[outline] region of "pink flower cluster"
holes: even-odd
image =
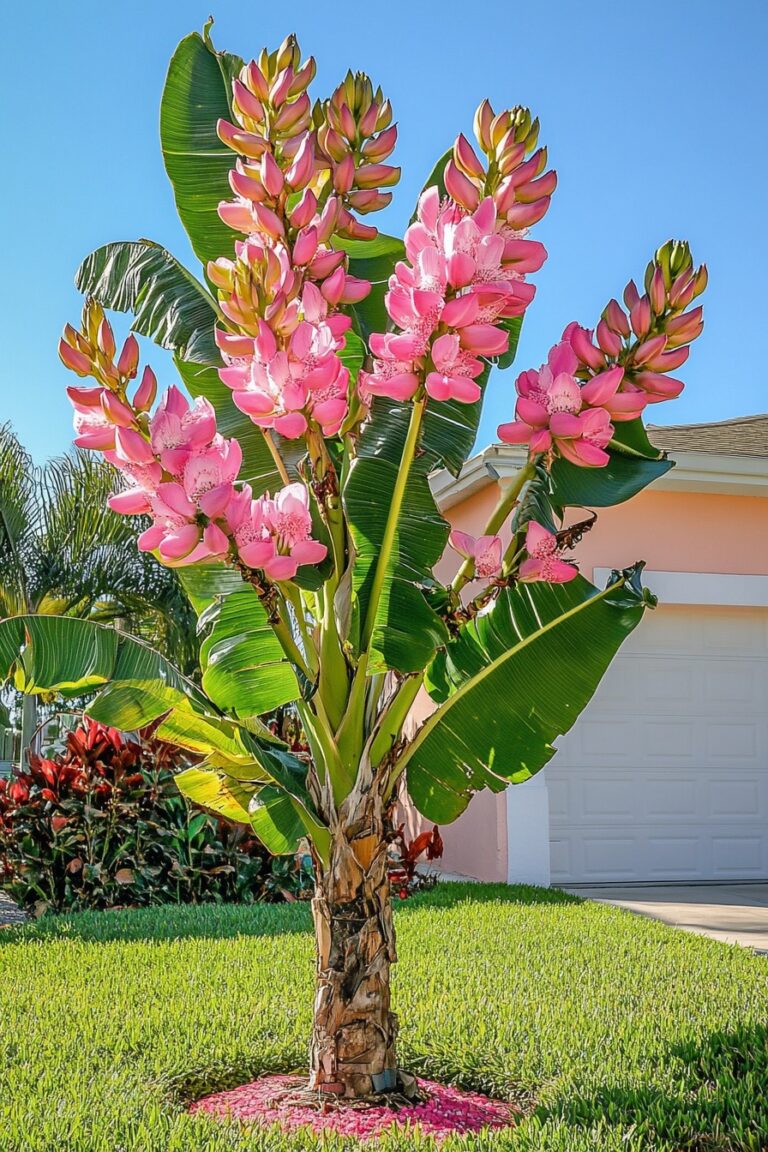
[[[387,312],[399,331],[372,335],[370,345],[374,358],[373,371],[359,375],[362,395],[379,395],[402,401],[412,398],[423,383],[430,399],[475,403],[482,395],[477,380],[487,366],[482,358],[501,355],[508,349],[509,336],[502,321],[524,314],[536,291],[525,275],[539,269],[547,258],[544,246],[525,237],[525,228],[543,216],[556,181],[553,171],[535,180],[547,160],[543,148],[525,162],[526,152],[535,146],[536,130],[518,109],[487,120],[483,104],[478,136],[490,162],[488,173],[464,135],[458,138],[443,177],[448,195],[442,202],[437,186],[426,189],[419,201],[416,220],[406,231],[405,244],[407,260],[397,264],[385,301]]]
[[[610,458],[605,450],[614,433],[609,406],[617,399],[616,393],[623,376],[623,368],[613,368],[594,377],[590,384],[582,386],[575,376],[578,360],[569,342],[565,339],[550,350],[547,362],[538,371],[530,369],[520,374],[516,382],[518,396],[515,421],[498,426],[498,436],[505,443],[530,445],[531,454],[555,452],[573,463],[582,466],[604,466]],[[619,418],[629,419],[639,414],[644,404],[633,401],[634,411],[620,412]]]
[[[493,197],[486,197],[471,214],[450,199],[441,202],[437,187],[431,187],[420,196],[416,221],[406,232],[405,243],[408,262],[398,262],[385,299],[388,314],[401,331],[371,336],[370,345],[375,358],[372,373],[361,373],[360,382],[365,392],[400,400],[411,399],[423,381],[431,399],[474,403],[482,392],[476,381],[486,367],[479,357],[500,355],[508,349],[508,334],[497,321],[523,314],[536,289],[524,280],[525,272],[538,269],[547,257],[542,245],[518,237],[505,237],[499,226]]]
[[[271,581],[292,579],[300,565],[320,563],[328,552],[325,545],[311,539],[312,529],[308,492],[302,483],[290,484],[275,495],[253,499],[249,485],[234,486],[242,464],[242,451],[237,440],[223,438],[216,430],[215,411],[208,400],[200,396],[191,404],[174,385],[167,389],[153,415],[148,415],[157,392],[155,374],[147,367],[132,401],[127,400],[127,385],[138,371],[138,345],[133,335],[128,338],[116,364],[114,338],[101,309],[91,301],[86,307],[83,333],[68,326],[59,347],[62,361],[79,375],[97,379],[94,387],[73,386],[67,389],[75,410],[76,445],[98,451],[125,477],[125,488],[108,499],[111,509],[123,515],[150,515],[153,524],[139,537],[139,549],[156,552],[166,564],[192,564],[236,554],[244,565],[262,570]]]
[[[609,461],[608,445],[615,434],[614,424],[639,418],[647,404],[674,398],[684,389],[683,381],[665,375],[687,361],[690,343],[703,329],[702,307],[684,311],[708,281],[705,267],[695,270],[687,244],[669,242],[660,249],[646,271],[646,293],[641,296],[632,280],[623,294],[628,314],[615,299],[608,303],[594,333],[573,322],[566,327],[561,342],[551,349],[546,364],[539,369],[522,372],[515,383],[518,394],[514,421],[499,426],[498,437],[508,444],[529,444],[531,454],[558,455],[579,466],[604,467]]]
[[[337,309],[365,298],[371,285],[348,274],[346,253],[330,246],[332,236],[371,240],[377,229],[361,224],[353,214],[374,212],[387,204],[392,194],[379,191],[399,179],[399,169],[381,163],[394,148],[397,134],[388,104],[364,75],[349,76],[313,117],[306,89],[316,70],[312,59],[301,65],[297,41],[290,36],[276,53],[246,65],[233,83],[233,110],[238,123],[218,122],[219,138],[240,155],[229,177],[235,200],[219,204],[221,220],[248,237],[235,245],[236,260],[220,259],[208,265],[209,277],[219,290],[220,307],[231,327],[216,334],[225,367],[219,371],[222,381],[233,390],[235,403],[258,426],[297,439],[315,425],[325,437],[337,435],[349,409],[349,371],[339,359],[351,321]]]

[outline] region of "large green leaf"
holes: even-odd
[[[300,692],[292,666],[287,660],[271,626],[268,622],[266,611],[252,588],[243,585],[239,590],[227,596],[206,619],[212,620],[213,626],[201,648],[202,682],[205,692],[222,709],[243,718],[264,714],[298,698]]]
[[[553,503],[561,508],[566,506],[605,507],[619,504],[631,498],[669,471],[674,466],[673,461],[666,459],[648,459],[625,455],[621,452],[611,450],[608,465],[600,468],[579,467],[561,458],[554,460],[551,470],[551,495]]]
[[[436,649],[448,637],[443,622],[427,603],[422,588],[431,582],[431,570],[444,551],[450,527],[436,509],[423,461],[416,461],[412,467],[391,552],[388,557],[386,577],[378,607],[372,639],[370,671],[393,668],[403,672],[418,671],[424,667]],[[359,626],[365,619],[376,569],[381,558],[390,507],[399,473],[399,465],[382,456],[357,458],[351,469],[344,493],[344,502],[356,553],[353,575],[354,616]],[[355,645],[359,638],[353,635],[352,641]]]
[[[571,727],[592,696],[621,643],[640,621],[646,605],[654,600],[639,587],[639,567],[625,573],[613,586],[601,593],[581,577],[565,584],[519,584],[502,592],[489,611],[475,618],[434,660],[427,673],[427,688],[439,707],[422,726],[404,758],[409,792],[417,808],[429,819],[440,823],[452,821],[464,810],[474,792],[486,787],[496,791],[527,779],[540,770],[554,754],[552,741]]]
[[[231,77],[243,62],[236,57],[217,52],[197,33],[191,33],[180,42],[171,60],[162,98],[160,117],[160,134],[165,167],[173,188],[177,210],[195,253],[204,265],[210,260],[231,254],[236,234],[221,221],[217,213],[218,204],[232,196],[228,180],[229,170],[234,166],[235,156],[218,138],[216,127],[218,118],[231,119],[230,100]]]
[[[200,364],[217,364],[220,358],[214,339],[214,328],[218,315],[218,306],[206,288],[165,249],[151,241],[142,240],[133,242],[115,242],[95,250],[83,261],[76,274],[76,286],[83,293],[94,298],[106,308],[134,314],[133,329],[172,351],[180,358]]]

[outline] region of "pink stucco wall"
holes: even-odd
[[[723,573],[728,574],[768,574],[768,532],[766,528],[766,501],[760,497],[660,491],[645,491],[622,506],[601,510],[595,527],[583,539],[574,556],[587,579],[592,577],[592,568],[623,568],[643,558],[649,570]],[[507,880],[506,796],[483,793],[475,797],[465,813],[442,832],[446,850],[441,866],[446,870],[488,881]],[[475,534],[480,532],[496,502],[499,489],[493,481],[444,513],[452,525]],[[456,557],[448,552],[436,569],[439,579],[450,579],[458,565]],[[430,709],[427,694],[422,694],[414,708],[414,719],[421,719]]]

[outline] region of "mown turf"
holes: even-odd
[[[395,996],[401,1020],[400,1058],[412,1071],[516,1099],[528,1108],[528,1117],[509,1133],[449,1141],[444,1148],[563,1152],[676,1152],[681,1149],[762,1151],[768,1144],[768,960],[603,906],[531,889],[445,885],[398,908],[399,954]],[[0,1151],[5,1152],[283,1152],[321,1148],[335,1152],[351,1144],[247,1129],[184,1113],[187,1099],[274,1070],[293,1070],[304,1062],[312,999],[312,944],[306,907],[259,906],[251,908],[180,908],[71,916],[0,932]],[[405,1134],[379,1143],[388,1151],[431,1147],[431,1141]]]

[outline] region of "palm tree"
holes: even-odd
[[[8,423],[0,427],[0,617],[35,614],[77,617],[115,623],[134,634],[152,637],[153,644],[181,661],[188,671],[196,665],[195,616],[174,572],[158,565],[153,558],[137,551],[134,539],[143,526],[141,519],[116,516],[105,503],[114,486],[114,471],[93,456],[80,452],[53,459],[38,468]],[[28,747],[37,726],[37,697],[26,696],[23,704],[22,747]]]

